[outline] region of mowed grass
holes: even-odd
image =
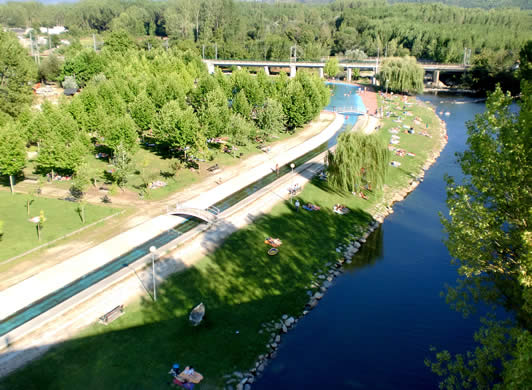
[[[259,353],[265,353],[269,335],[258,333],[263,322],[279,318],[281,314],[298,315],[308,298],[306,292],[316,273],[324,269],[326,262],[335,260],[338,255],[335,250],[339,242],[358,225],[369,221],[370,217],[356,207],[354,197],[343,197],[314,185],[309,185],[300,196],[302,202],[314,202],[323,207],[321,211],[311,212],[303,211],[295,212],[289,202],[277,205],[270,214],[261,218],[258,222],[231,235],[216,252],[200,261],[197,266],[172,277],[159,287],[156,304],[147,297],[127,307],[125,315],[106,327],[96,323],[77,338],[55,349],[43,358],[11,376],[0,384],[0,389],[96,389],[129,389],[133,388],[152,389],[167,388],[169,377],[167,373],[172,363],[177,362],[183,365],[191,364],[206,377],[199,389],[219,388],[221,376],[234,370],[247,370]],[[201,301],[206,304],[206,318],[200,326],[192,327],[188,322],[188,312]],[[267,256],[268,246],[262,241],[269,236],[279,237],[284,241],[277,256]],[[332,206],[339,202],[347,203],[354,210],[346,216],[332,213]]]
[[[327,182],[314,178],[297,198],[304,204],[310,202],[320,206],[322,210],[311,212],[303,210],[296,212],[290,202],[283,202],[253,224],[232,234],[220,248],[188,270],[172,276],[158,288],[158,299],[155,303],[147,296],[126,307],[126,314],[108,326],[94,324],[77,337],[55,348],[39,360],[8,377],[0,385],[1,390],[32,389],[163,389],[168,388],[170,378],[167,372],[172,364],[192,365],[206,377],[197,389],[221,388],[224,384],[222,376],[231,372],[249,370],[258,356],[267,352],[266,345],[270,338],[270,334],[260,333],[262,323],[279,319],[284,314],[298,316],[304,308],[312,281],[340,256],[335,249],[372,218],[365,211],[381,200],[381,193],[369,193],[369,201],[328,188]],[[401,166],[402,170],[390,168],[388,182],[391,187],[411,180],[411,173],[418,173],[423,163],[421,149],[433,146],[437,139],[418,136],[407,145],[406,133],[401,142],[401,148],[410,147],[418,156]],[[381,231],[376,230],[350,264],[345,266],[346,270],[362,267],[377,261],[381,252],[382,238]],[[192,327],[188,321],[189,311],[200,302],[204,302],[206,309],[205,321],[198,327]],[[269,236],[277,237],[284,241],[277,256],[267,256],[268,246],[262,241]],[[335,203],[347,205],[352,211],[344,216],[331,212]],[[380,134],[388,140],[390,136],[385,126]],[[419,113],[430,119],[431,112],[427,110]],[[436,126],[429,123],[429,130],[434,131]]]
[[[4,233],[0,245],[0,263],[10,258],[42,244],[53,240],[117,212],[117,209],[109,207],[89,204],[85,206],[86,223],[82,223],[80,215],[77,211],[78,204],[66,201],[41,197],[34,197],[30,206],[30,213],[28,217],[26,205],[27,195],[16,193],[12,195],[6,192],[0,192],[0,220],[4,222]],[[39,216],[42,209],[47,220],[41,231],[41,240],[39,242],[35,223],[29,221],[31,217]]]
[[[399,188],[405,186],[416,176],[421,172],[421,168],[429,155],[436,147],[440,142],[440,121],[430,107],[423,104],[412,97],[407,98],[409,103],[416,103],[411,105],[404,105],[401,96],[394,95],[391,99],[385,101],[382,96],[378,96],[379,107],[384,107],[384,112],[390,111],[393,115],[381,119],[382,126],[378,133],[387,144],[390,142],[392,134],[388,131],[393,128],[398,128],[400,140],[399,144],[390,146],[416,154],[412,157],[407,155],[403,157],[391,152],[391,160],[402,164],[398,167],[390,167],[386,184],[391,187]],[[404,126],[414,127],[414,134],[408,134]],[[420,134],[421,131],[425,131],[431,135],[431,138]],[[415,124],[413,120],[417,117],[421,119],[420,124]],[[401,123],[393,122],[399,118],[403,121]],[[411,113],[411,115],[403,115],[404,111]]]
[[[223,152],[223,144],[217,145],[210,145],[209,150],[210,155],[209,159],[198,161],[195,169],[183,167],[174,176],[171,167],[174,158],[166,152],[144,142],[132,157],[132,171],[128,178],[125,188],[137,193],[142,193],[145,198],[151,200],[161,200],[174,193],[183,189],[212,175],[207,169],[212,166],[218,164],[220,168],[227,167],[237,164],[245,158],[261,153],[260,146],[267,146],[290,138],[295,133],[284,132],[272,137],[270,142],[261,145],[251,142],[247,145],[241,146],[233,153]],[[111,188],[111,183],[109,173],[114,169],[108,158],[96,158],[96,149],[93,154],[86,156],[85,161],[99,184]],[[35,159],[29,160],[23,172],[25,177],[44,180],[46,175],[42,172],[37,173],[37,164]],[[71,180],[46,182],[46,185],[67,190],[73,185]],[[165,181],[165,186],[145,191],[144,182]],[[0,184],[6,187],[10,186],[6,178]],[[104,149],[105,153],[109,151]]]

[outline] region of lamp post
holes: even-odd
[[[153,293],[154,301],[156,301],[157,300],[156,291],[155,270],[155,266],[154,265],[156,254],[156,248],[155,246],[151,246],[149,249],[150,252],[152,256],[152,275],[153,289]]]
[[[293,164],[292,162],[290,165],[292,172],[293,173],[295,166],[294,162]]]

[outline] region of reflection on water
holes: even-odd
[[[352,264],[344,264],[344,272],[355,272],[360,269],[365,267],[374,265],[378,261],[382,259],[383,249],[383,232],[382,225],[372,233],[361,247],[359,251],[352,259]]]
[[[437,112],[451,112],[443,118],[447,125],[449,143],[434,166],[428,171],[423,182],[405,200],[394,207],[394,211],[353,258],[353,263],[345,266],[346,272],[339,276],[316,308],[299,321],[295,329],[284,336],[276,359],[270,362],[261,378],[253,385],[253,389],[380,389],[387,390],[438,389],[438,378],[424,366],[424,359],[430,356],[430,346],[456,353],[462,353],[473,346],[472,336],[479,324],[477,316],[465,320],[459,313],[452,311],[440,294],[445,283],[455,283],[457,273],[443,241],[443,234],[438,212],[446,212],[444,174],[460,177],[460,170],[455,161],[455,152],[464,150],[466,139],[465,122],[484,110],[484,105],[466,97],[459,99],[469,104],[453,104],[457,98],[424,96],[420,99],[433,103]]]

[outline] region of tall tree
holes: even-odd
[[[424,71],[417,63],[415,58],[411,57],[395,58],[387,58],[383,61],[382,66],[378,74],[378,78],[382,85],[388,85],[391,91],[411,93],[421,93],[423,90],[423,83]]]
[[[27,52],[20,44],[17,39],[13,34],[0,30],[0,113],[4,113],[12,117],[16,117],[24,108],[30,104],[32,97],[30,82],[36,77],[36,68]]]
[[[129,153],[133,154],[137,151],[139,146],[138,141],[138,134],[136,129],[136,125],[129,115],[121,117],[108,116],[108,122],[103,132],[106,145],[114,151],[117,149],[118,145],[122,145]]]
[[[153,125],[153,133],[157,141],[170,147],[183,149],[187,147],[195,149],[201,141],[200,125],[198,120],[191,107],[183,110],[176,101],[171,101],[164,106],[159,114],[155,117]]]
[[[123,189],[123,186],[128,182],[128,177],[131,173],[133,169],[133,163],[128,149],[121,144],[119,144],[116,149],[113,156],[112,163],[114,166],[113,174],[112,175],[114,180],[119,187]]]
[[[325,63],[324,72],[329,78],[333,78],[340,72],[339,63],[338,59],[336,57],[332,57]]]
[[[367,135],[356,132],[342,133],[338,139],[337,147],[334,153],[329,152],[328,157],[328,165],[329,181],[332,186],[341,190],[351,192],[361,192],[364,188],[374,190],[379,189],[384,183],[389,166],[390,154],[384,142],[375,134]]]
[[[74,56],[66,59],[66,60],[63,66],[63,76],[75,76],[76,81],[83,87],[93,76],[102,72],[104,68],[104,60],[101,55],[89,49],[85,49]]]
[[[154,117],[155,113],[155,106],[152,101],[147,95],[145,91],[142,91],[129,106],[130,115],[141,130],[148,130]]]
[[[467,151],[458,154],[458,161],[465,176],[461,184],[448,176],[447,201],[449,209],[449,218],[441,218],[448,236],[446,244],[458,267],[461,278],[457,287],[449,288],[448,299],[455,307],[468,313],[478,301],[506,309],[510,313],[506,318],[485,320],[483,327],[474,335],[480,346],[465,355],[452,356],[447,350],[437,353],[435,362],[426,361],[438,375],[443,376],[441,389],[469,388],[526,389],[532,384],[532,371],[529,366],[532,349],[532,243],[530,227],[532,223],[532,92],[530,83],[523,82],[520,112],[516,113],[510,108],[512,99],[498,88],[487,100],[485,113],[476,116],[475,120],[468,123]]]
[[[25,166],[26,162],[26,153],[24,141],[22,139],[14,126],[6,126],[0,130],[0,173],[9,177],[11,192],[14,193],[14,176],[20,173]]]
[[[262,135],[267,137],[280,132],[285,129],[285,121],[286,119],[283,111],[282,106],[279,102],[270,98],[266,100],[265,105],[258,111],[257,118],[257,124],[263,133]]]

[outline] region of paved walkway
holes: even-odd
[[[21,262],[2,273],[2,279],[0,283],[0,291],[5,289],[46,270],[53,266],[78,255],[112,237],[117,236],[154,218],[163,213],[168,205],[182,203],[219,186],[216,182],[221,176],[223,183],[239,177],[241,173],[265,164],[274,168],[278,157],[286,154],[292,155],[291,149],[303,143],[318,134],[334,120],[336,114],[323,111],[320,116],[288,139],[271,144],[271,151],[267,153],[260,153],[247,158],[237,164],[227,167],[222,167],[222,172],[207,178],[167,198],[160,201],[145,201],[137,199],[128,199],[126,205],[134,207],[135,212],[125,220],[121,218],[115,218],[108,221],[98,229],[85,233],[81,239],[71,240],[63,244],[57,244],[45,250],[32,254],[30,260]],[[50,188],[44,187],[45,195],[64,197],[67,191],[54,187]],[[92,200],[99,203],[102,194],[93,194]],[[117,200],[113,198],[113,204],[119,204]]]
[[[150,238],[154,237],[182,222],[184,218],[168,215],[161,215],[119,235],[21,282],[5,290],[0,293],[0,320],[1,320],[69,283],[98,268]],[[204,208],[223,199],[234,192],[248,185],[273,171],[276,164],[282,166],[292,161],[296,158],[320,145],[327,140],[340,128],[344,121],[343,116],[337,115],[332,123],[325,130],[303,143],[277,154],[274,160],[270,155],[267,162],[261,157],[262,163],[246,171],[241,170],[239,175],[183,203],[186,207]],[[171,199],[180,198],[181,194]]]
[[[81,328],[95,322],[98,317],[121,304],[126,304],[147,294],[152,288],[152,279],[151,267],[144,267],[145,262],[139,262],[121,270],[102,281],[46,313],[41,325],[32,325],[31,337],[26,337],[18,341],[14,346],[6,347],[6,343],[0,345],[0,377],[8,374],[14,370],[39,357],[55,344],[75,336]],[[223,242],[230,234],[250,223],[263,214],[269,212],[275,204],[282,200],[288,199],[288,187],[296,183],[303,187],[323,166],[325,152],[270,184],[223,213],[223,220],[202,234],[196,236],[183,245],[171,250],[156,263],[156,272],[159,283],[171,274],[191,266]],[[68,310],[59,306],[71,306]]]

